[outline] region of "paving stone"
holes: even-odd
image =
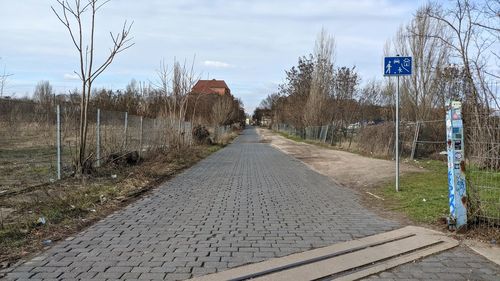
[[[419,280],[480,280],[500,280],[500,266],[497,265],[474,253],[469,249],[463,246],[460,246],[445,252],[439,253],[433,256],[427,257],[417,262],[402,266],[397,267],[388,271],[372,276],[367,280],[384,280],[387,278],[394,278],[394,276],[403,276],[403,274],[412,273],[413,277]],[[471,262],[467,263],[461,262],[450,263],[454,257],[463,257]],[[482,264],[481,268],[471,267],[469,263],[475,265]],[[482,270],[486,273],[484,274],[480,271]],[[435,262],[439,260],[442,262]]]
[[[164,280],[164,278],[166,274],[164,273],[141,273],[139,279],[152,280]]]
[[[102,220],[70,239],[60,242],[43,254],[15,268],[6,275],[5,280],[36,280],[38,274],[40,278],[67,280],[79,279],[84,280],[181,280],[230,268],[286,255],[384,232],[401,227],[395,222],[384,219],[360,205],[355,193],[350,189],[337,186],[333,181],[313,171],[299,161],[260,141],[254,129],[245,131],[234,143],[219,151],[154,190],[143,198]],[[500,268],[464,248],[458,248],[367,278],[369,280],[396,280],[401,278],[431,280],[445,273],[443,280],[453,278],[460,280],[500,280]]]

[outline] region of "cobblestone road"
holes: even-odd
[[[60,243],[41,255],[19,266],[7,275],[7,280],[136,280],[179,280],[224,270],[228,268],[290,254],[391,230],[400,227],[397,223],[382,219],[359,204],[352,191],[337,186],[327,178],[312,171],[300,162],[259,141],[254,129],[245,131],[233,144],[209,157],[162,186],[143,199],[97,223],[72,239]],[[499,280],[500,269],[482,258],[460,248],[372,277],[372,279],[396,279],[405,278],[428,279],[440,276],[439,270],[449,272],[454,266],[463,272],[450,276],[466,280]],[[453,261],[462,262],[460,266],[455,266]],[[418,275],[423,272],[429,275]]]

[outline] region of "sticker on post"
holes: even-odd
[[[455,152],[455,160],[460,161],[462,158],[462,153],[460,152]]]
[[[460,177],[458,177],[457,182],[457,193],[460,197],[464,195],[466,190],[464,189],[466,188],[465,185],[465,181]]]
[[[462,103],[458,101],[452,101],[451,106],[453,109],[460,109],[462,107]]]

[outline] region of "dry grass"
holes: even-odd
[[[55,241],[63,239],[77,232],[114,211],[126,205],[162,182],[168,179],[219,149],[222,146],[197,146],[166,154],[159,153],[155,158],[148,160],[137,166],[109,166],[101,168],[96,175],[80,180],[72,178],[0,198],[0,204],[2,208],[0,232],[0,268],[8,266],[14,261],[43,249],[43,241],[50,240]],[[47,220],[45,224],[36,223],[41,216]]]
[[[231,133],[226,133],[219,137],[218,142],[221,145],[226,145],[228,144],[239,135],[238,134],[237,132],[229,132]]]

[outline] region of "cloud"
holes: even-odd
[[[70,74],[66,73],[68,74],[64,74],[64,80],[80,80],[79,76],[78,75],[73,73],[74,74]]]
[[[219,68],[232,68],[233,66],[225,62],[219,61],[215,61],[207,60],[203,62],[204,65],[208,67]]]
[[[335,0],[210,0],[185,0],[181,1],[147,0],[148,5],[136,0],[113,0],[99,12],[96,33],[96,64],[103,61],[110,45],[109,31],[115,32],[121,29],[124,20],[134,21],[132,32],[134,47],[119,55],[110,67],[96,81],[95,86],[123,88],[133,78],[139,81],[155,80],[155,70],[162,58],[190,61],[194,54],[197,58],[195,72],[225,80],[230,86],[235,95],[242,98],[247,109],[254,109],[261,100],[276,89],[275,81],[282,81],[285,76],[284,70],[296,65],[298,57],[312,52],[317,34],[323,27],[335,36],[337,43],[337,66],[356,66],[359,72],[370,78],[375,76],[382,80],[380,62],[386,40],[392,38],[401,24],[407,22],[419,5],[424,4],[427,0],[359,0],[355,1]],[[67,32],[50,9],[51,1],[29,0],[0,0],[0,18],[9,24],[0,25],[0,49],[2,58],[0,66],[6,65],[7,71],[25,82],[18,84],[12,81],[11,92],[32,92],[38,80],[49,80],[60,91],[69,90],[79,86],[78,77],[71,71],[77,67],[79,59]]]

